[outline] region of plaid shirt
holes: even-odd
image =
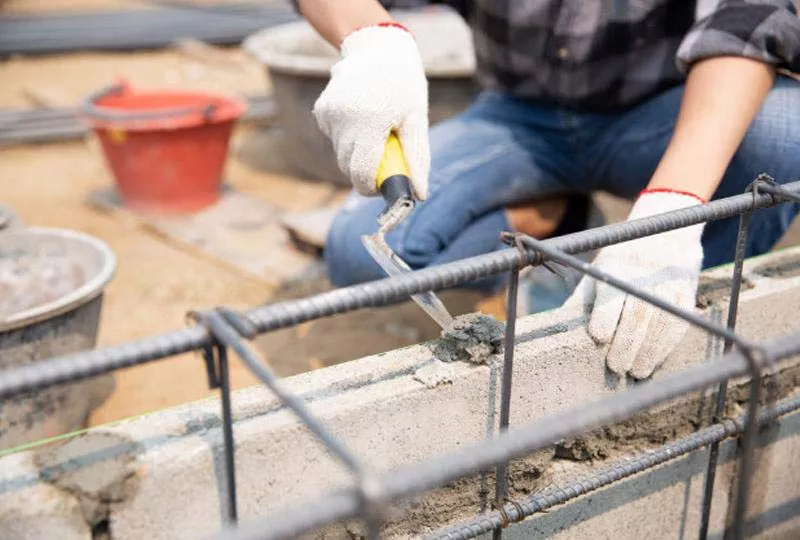
[[[522,97],[590,111],[610,111],[629,107],[659,92],[681,83],[693,62],[706,57],[732,55],[754,58],[794,72],[800,72],[800,20],[793,0],[450,0],[471,23],[474,36],[478,77],[484,88],[504,91]],[[419,0],[382,0],[386,7],[398,7],[427,3]]]

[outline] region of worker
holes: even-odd
[[[713,199],[742,194],[761,172],[781,182],[800,179],[800,83],[787,72],[800,73],[800,22],[793,0],[592,0],[474,0],[463,14],[471,22],[481,91],[467,109],[429,129],[427,77],[413,33],[397,22],[377,0],[296,0],[298,10],[324,38],[339,49],[341,55],[312,111],[321,129],[331,140],[339,165],[355,188],[333,223],[324,249],[330,277],[339,286],[385,277],[359,241],[362,234],[373,234],[383,202],[375,190],[375,174],[389,131],[397,131],[407,159],[415,194],[421,201],[407,221],[386,237],[391,247],[415,269],[498,250],[501,231],[517,231],[544,238],[585,227],[586,194],[601,190],[634,201],[628,220],[690,207]],[[738,220],[733,218],[682,228],[603,248],[593,262],[598,268],[684,308],[694,310],[700,270],[732,261]],[[606,367],[622,377],[648,378],[683,338],[689,323],[585,276],[567,301],[585,305],[588,334],[606,350]],[[800,209],[797,204],[783,204],[753,214],[746,252],[749,257],[772,249]],[[489,293],[501,287],[503,276],[480,284]]]

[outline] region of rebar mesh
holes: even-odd
[[[741,539],[757,428],[760,420],[770,420],[800,408],[800,397],[776,404],[772,391],[767,394],[767,406],[759,411],[761,382],[765,371],[775,374],[775,364],[800,353],[800,332],[765,343],[754,343],[734,333],[749,217],[756,210],[799,200],[800,181],[781,185],[762,175],[745,194],[647,218],[602,227],[544,241],[520,235],[514,236],[519,249],[509,249],[297,300],[267,305],[240,314],[224,308],[191,314],[200,325],[121,345],[68,355],[0,372],[0,399],[192,351],[204,351],[211,387],[221,389],[228,513],[220,539],[291,538],[333,522],[356,517],[363,519],[370,538],[378,538],[387,506],[396,499],[427,491],[468,475],[497,466],[496,504],[499,509],[474,518],[471,522],[441,531],[433,537],[470,538],[491,530],[498,539],[507,524],[702,447],[711,445],[702,522],[707,526],[716,460],[715,445],[729,436],[743,436],[732,536]],[[501,272],[510,272],[507,332],[501,400],[501,431],[496,438],[378,476],[368,472],[359,459],[309,411],[302,400],[285,390],[271,371],[243,341],[259,334],[339,313],[401,301],[417,293],[452,287]],[[541,263],[551,260],[598,278],[727,341],[723,357],[600,400],[547,416],[535,423],[509,430],[510,400],[513,370],[516,285],[521,267]],[[227,349],[233,349],[250,372],[260,379],[353,474],[355,488],[332,493],[288,511],[237,525],[233,422],[228,377]],[[521,502],[506,503],[506,463],[608,423],[619,421],[675,398],[745,374],[751,378],[747,415],[731,420],[719,418],[725,402],[724,385],[720,388],[716,423],[692,435],[620,465],[612,466],[564,487],[547,490]],[[703,222],[733,217],[741,214],[727,327],[721,326],[661,300],[570,255]]]

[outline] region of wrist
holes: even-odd
[[[413,36],[413,32],[408,28],[402,24],[392,20],[385,20],[380,22],[362,25],[354,29],[353,33],[366,28],[396,28],[400,30],[404,31]]]
[[[355,47],[372,47],[387,39],[401,40],[407,40],[416,43],[414,36],[409,29],[397,22],[385,19],[380,21],[359,25],[355,27],[343,37],[339,44],[339,48],[343,55]]]
[[[355,50],[373,50],[377,47],[386,46],[403,49],[410,47],[416,48],[416,41],[411,31],[401,24],[390,21],[384,21],[379,23],[365,25],[357,28],[346,36],[342,41],[340,46],[341,54],[345,56]]]
[[[628,220],[633,220],[684,209],[705,203],[702,199],[693,193],[661,188],[653,188],[642,191],[632,207]],[[696,236],[698,242],[706,223],[701,223],[677,229],[673,232],[683,231],[679,236],[686,238]]]
[[[694,199],[697,203],[704,204],[708,202],[706,199],[695,193],[687,190],[678,189],[666,187],[651,187],[643,190],[639,193],[639,197],[646,195],[655,194],[657,193],[678,195]]]

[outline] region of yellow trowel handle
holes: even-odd
[[[400,141],[393,131],[389,136],[386,143],[384,153],[379,164],[376,179],[376,185],[387,204],[384,214],[388,213],[399,205],[414,205],[414,199],[410,181],[410,174]]]

